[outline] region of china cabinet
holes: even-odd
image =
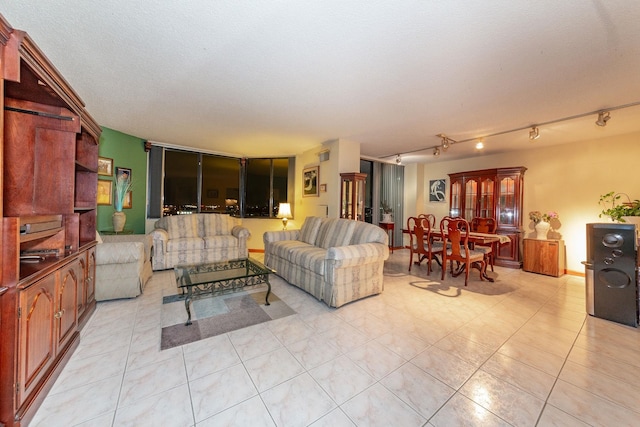
[[[522,167],[489,169],[449,174],[450,180],[450,204],[449,215],[454,216],[463,216],[468,222],[477,217],[495,218],[497,224],[496,233],[509,236],[511,243],[500,245],[495,260],[496,265],[515,268],[520,268],[522,264],[521,242],[523,233],[522,224],[523,179],[526,168]]]
[[[366,173],[341,173],[341,194],[340,198],[341,202],[340,213],[340,217],[343,218],[364,221],[365,217],[365,184],[367,175]]]
[[[80,340],[80,329],[95,310],[94,292],[98,145],[101,128],[85,110],[83,102],[33,41],[26,32],[14,29],[0,14],[0,102],[3,113],[0,117],[0,209],[2,216],[0,227],[0,289],[4,290],[0,298],[0,340],[2,347],[0,354],[0,426],[27,426]]]

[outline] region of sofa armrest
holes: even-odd
[[[354,266],[375,262],[384,261],[389,257],[389,247],[380,243],[364,243],[366,244],[349,245],[329,248],[325,259],[331,262],[334,268],[340,268]]]
[[[135,263],[137,262],[144,263],[145,251],[143,242],[118,242],[106,243],[96,245],[96,265],[118,264]]]
[[[167,252],[168,233],[166,230],[157,228],[150,232],[149,234],[151,237],[154,250],[154,257],[158,254],[163,254]]]
[[[300,230],[295,229],[293,230],[286,230],[272,231],[268,231],[263,234],[263,241],[266,247],[268,243],[271,243],[279,241],[292,240],[299,240]]]
[[[249,230],[245,227],[238,225],[237,225],[232,228],[231,233],[234,236],[239,239],[242,238],[248,239],[251,235]]]

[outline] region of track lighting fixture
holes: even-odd
[[[607,122],[610,118],[610,112],[606,112],[602,111],[598,113],[598,118],[595,124],[602,127],[606,126]]]
[[[437,147],[435,147],[433,151],[433,155],[437,157],[438,156],[440,155],[440,149]]]
[[[538,128],[534,126],[535,127],[532,127],[529,133],[529,139],[531,140],[535,140],[539,138],[540,136]]]
[[[446,136],[442,138],[442,147],[443,151],[446,151],[449,147],[450,145],[449,140]]]
[[[401,156],[400,154],[397,154],[396,158],[396,162],[399,166],[400,165],[402,161]]]
[[[484,144],[482,140],[480,140],[476,143],[475,148],[478,150],[482,150],[484,148]]]

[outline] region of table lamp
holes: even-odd
[[[286,230],[288,219],[292,217],[290,203],[280,203],[279,205],[277,218],[282,218],[283,226],[283,230]]]

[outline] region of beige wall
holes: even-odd
[[[424,202],[411,211],[409,203],[405,208],[406,217],[427,211],[440,218],[448,213],[448,203],[438,203],[428,202],[428,182],[433,179],[448,178],[449,173],[491,168],[523,166],[528,168],[524,176],[523,226],[525,230],[525,237],[533,237],[533,224],[528,218],[528,213],[533,210],[547,211],[552,210],[559,212],[560,225],[552,237],[564,238],[567,251],[567,269],[581,274],[585,270],[580,263],[586,256],[585,224],[592,222],[604,222],[605,218],[597,218],[602,209],[598,204],[599,196],[610,191],[627,193],[633,199],[640,199],[640,180],[638,176],[640,153],[640,132],[626,136],[579,142],[546,148],[533,148],[528,150],[433,164],[407,165],[407,176],[420,176],[420,171],[424,172],[421,198]],[[406,185],[405,201],[417,196],[410,191],[416,186]],[[450,192],[447,186],[447,199]]]

